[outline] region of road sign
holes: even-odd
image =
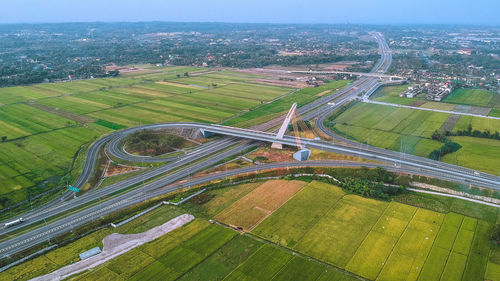
[[[69,184],[69,189],[70,191],[79,192],[79,189],[70,185]]]

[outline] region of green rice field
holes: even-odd
[[[205,71],[205,69],[186,67],[168,67],[164,68],[152,68],[136,73],[128,73],[123,77],[85,80],[35,85],[33,86],[0,88],[0,135],[5,137],[6,141],[0,143],[0,179],[3,183],[0,189],[1,208],[26,199],[58,185],[61,177],[70,172],[72,162],[79,148],[114,130],[144,124],[185,121],[192,122],[220,123],[236,115],[254,108],[292,92],[291,88],[258,84],[252,81],[259,76],[230,71],[209,71],[196,76],[184,77],[185,72]]]
[[[399,95],[403,92],[407,90],[410,85],[399,85],[397,86],[392,86],[382,87],[375,92],[372,97],[372,99],[382,102],[397,104],[407,105],[413,102],[417,98],[412,98],[400,97]]]
[[[302,89],[275,101],[264,105],[256,109],[225,122],[225,125],[244,127],[250,127],[254,125],[259,124],[286,113],[290,108],[293,103],[297,103],[299,107],[319,98],[318,94],[322,93],[329,90],[333,92],[346,86],[351,81],[345,80],[340,80],[336,81],[330,82],[318,87],[312,88],[306,88]]]
[[[431,139],[433,132],[440,129],[447,121],[450,114],[436,112],[416,110],[383,105],[364,103],[358,103],[334,119],[334,129],[342,135],[357,141],[375,146],[412,154],[424,157],[428,157],[431,152],[441,147],[442,143]],[[491,139],[484,139],[464,137],[452,137],[451,139],[462,145],[462,149],[445,156],[442,160],[451,163],[495,174],[500,173],[500,167],[496,158],[498,148],[500,141]],[[500,132],[500,120],[468,116],[462,115],[453,126],[452,131],[467,130],[470,124],[474,130],[482,131],[487,130]]]
[[[72,277],[71,280],[221,280],[225,278],[229,280],[315,280],[319,277],[323,280],[357,280],[356,278],[337,269],[327,265],[296,256],[278,247],[269,245],[245,235],[240,235],[235,231],[216,225],[210,225],[206,220],[196,219],[194,221],[163,236],[149,243],[143,245],[97,267]],[[0,277],[4,280],[26,280],[52,271],[77,260],[77,254],[89,248],[99,244],[100,240],[112,232],[108,229],[104,229],[93,233],[70,244],[1,273]]]
[[[483,171],[498,175],[500,174],[500,168],[498,156],[500,153],[500,141],[492,139],[477,138],[469,137],[452,137],[451,140],[461,144],[462,148],[456,152],[443,157],[443,161],[454,164],[457,164],[462,166],[475,167]]]
[[[467,89],[463,88],[457,89],[447,96],[440,102],[428,101],[424,93],[413,98],[401,97],[398,95],[407,90],[410,85],[399,85],[397,86],[392,86],[382,87],[373,94],[371,98],[377,101],[395,104],[410,105],[424,108],[428,108],[452,111],[458,111],[475,113],[479,110],[483,114],[488,114],[489,116],[500,117],[500,94],[486,90],[476,89]]]
[[[459,89],[455,90],[443,100],[444,102],[460,104],[476,106],[485,107],[500,107],[500,104],[497,104],[498,100],[499,99],[494,96],[499,95],[485,90],[473,89]]]

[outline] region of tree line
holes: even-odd
[[[432,134],[432,139],[443,143],[443,146],[438,149],[435,150],[430,153],[429,158],[435,160],[439,160],[444,156],[447,154],[455,152],[459,150],[462,146],[459,144],[450,140],[446,137],[446,134],[441,131],[437,130]]]

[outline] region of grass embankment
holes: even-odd
[[[156,156],[164,154],[178,150],[185,147],[189,147],[195,144],[179,136],[159,131],[149,130],[141,130],[131,134],[124,139],[125,149],[130,153],[141,155]]]

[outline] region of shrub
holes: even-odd
[[[376,198],[384,200],[390,200],[391,197],[402,193],[406,190],[404,187],[400,186],[386,185],[380,182],[372,181],[364,179],[356,178],[345,178],[341,183],[341,187],[345,190],[349,192],[361,195],[365,197],[369,197]]]

